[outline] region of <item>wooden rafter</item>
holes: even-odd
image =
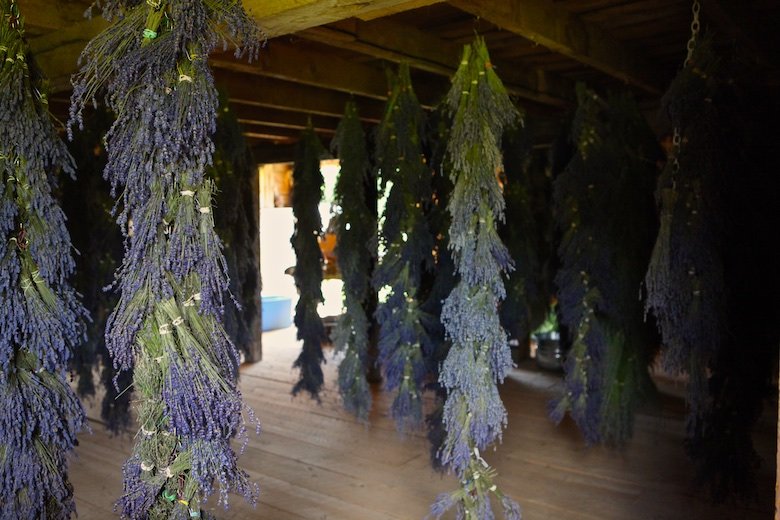
[[[770,23],[770,30],[752,15],[749,9],[745,9],[743,5],[726,0],[702,0],[701,12],[703,16],[713,21],[718,28],[733,39],[742,43],[757,63],[762,66],[777,69],[780,64],[780,45],[780,39],[776,34],[776,27]]]
[[[311,28],[297,33],[301,38],[360,53],[376,58],[394,62],[406,61],[414,68],[442,76],[449,77],[455,72],[462,49],[460,45],[449,42],[424,31],[386,19],[367,21],[353,19],[341,22],[333,26]],[[503,67],[501,63],[496,64],[510,93],[542,104],[554,106],[567,106],[574,91],[573,84],[569,81],[535,68],[514,65]]]
[[[542,45],[553,51],[564,55],[654,95],[661,94],[662,88],[658,83],[659,75],[655,73],[655,67],[640,55],[627,49],[625,45],[597,26],[586,22],[551,0],[448,0],[453,6],[486,20],[498,26]]]
[[[248,105],[234,104],[233,109],[238,119],[244,126],[255,125],[289,130],[300,131],[305,128],[310,120],[316,131],[323,134],[334,134],[339,121],[337,117],[311,115],[301,112],[296,112],[265,107],[259,107]]]
[[[346,93],[382,100],[387,99],[387,76],[383,68],[363,64],[341,58],[322,50],[315,50],[307,46],[304,50],[298,45],[277,39],[268,42],[267,47],[261,52],[259,60],[255,64],[236,59],[229,52],[212,56],[210,62],[214,68],[289,81]],[[424,106],[432,107],[446,87],[442,80],[441,84],[428,84],[421,86],[418,94]]]
[[[412,7],[419,6],[409,0],[366,0],[362,1],[348,0],[242,0],[248,13],[255,18],[267,34],[272,37],[286,34],[352,17],[370,17],[373,13],[382,16],[387,13],[397,12]],[[436,3],[431,0],[427,3]]]
[[[367,17],[384,16],[409,9],[435,3],[442,0],[367,0],[363,1],[345,0],[242,0],[246,11],[254,18],[270,38],[352,17]],[[71,26],[84,20],[84,14],[92,0],[18,0],[28,24],[43,29],[61,29]],[[95,20],[99,18],[99,10],[95,10]]]
[[[265,78],[228,71],[218,70],[216,76],[217,84],[227,92],[233,105],[255,106],[322,116],[341,118],[346,102],[351,98],[348,94],[270,78]],[[363,98],[356,98],[362,121],[369,123],[378,123],[383,113],[383,103],[378,100]]]

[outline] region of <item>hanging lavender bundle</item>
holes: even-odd
[[[0,511],[1,519],[70,519],[75,510],[72,487],[67,476],[66,454],[75,446],[77,433],[84,426],[84,411],[68,383],[66,371],[74,350],[84,339],[85,311],[67,280],[74,267],[64,214],[51,194],[58,171],[73,175],[74,165],[50,118],[45,81],[33,60],[26,42],[24,22],[14,1],[0,0],[0,300],[4,314],[0,320]]]
[[[509,276],[506,287],[507,295],[501,306],[501,324],[509,332],[510,340],[518,346],[527,346],[530,334],[543,322],[549,309],[552,281],[550,259],[554,255],[552,235],[552,213],[550,209],[550,182],[545,173],[545,162],[542,155],[534,152],[531,131],[525,126],[508,129],[503,139],[504,175],[504,196],[506,204],[506,224],[500,227],[499,233],[516,263],[516,268]]]
[[[431,350],[423,325],[423,312],[421,308],[421,285],[423,272],[431,268],[433,240],[427,226],[424,210],[431,197],[430,179],[431,175],[422,152],[422,138],[424,127],[424,113],[412,88],[408,64],[401,63],[397,78],[392,79],[391,89],[383,118],[377,130],[377,168],[383,190],[389,189],[385,210],[382,219],[381,242],[384,247],[384,254],[374,274],[374,286],[379,290],[386,287],[390,290],[385,300],[378,305],[376,316],[379,326],[379,362],[384,374],[386,390],[395,392],[391,413],[400,431],[418,426],[422,420],[422,392],[427,372],[424,359],[426,350]]]
[[[229,106],[227,96],[221,95],[215,136],[215,150],[213,164],[208,173],[214,179],[216,187],[215,206],[220,209],[215,214],[215,224],[217,232],[224,246],[224,253],[230,281],[229,290],[240,305],[226,305],[224,316],[224,327],[235,346],[245,354],[247,361],[259,361],[251,357],[256,354],[252,346],[261,340],[260,279],[257,256],[259,235],[253,200],[252,180],[255,173],[255,165],[236,116]]]
[[[646,268],[655,227],[652,193],[658,149],[655,139],[633,101],[626,96],[613,96],[607,102],[580,84],[577,90],[579,105],[573,124],[572,137],[577,146],[577,152],[564,171],[555,181],[556,218],[563,235],[559,250],[562,265],[556,278],[562,320],[572,335],[572,347],[565,364],[564,394],[553,406],[551,416],[557,423],[569,410],[588,443],[622,444],[631,437],[634,411],[641,398],[651,386],[647,367],[652,358],[653,339],[645,323],[639,290]]]
[[[776,117],[762,100],[745,103],[744,82],[734,78],[735,64],[714,54],[712,37],[693,33],[686,62],[662,99],[662,114],[674,130],[672,151],[656,188],[662,221],[646,280],[648,295],[647,309],[656,317],[663,340],[663,361],[667,370],[689,374],[686,450],[696,464],[698,483],[707,484],[715,500],[724,500],[732,495],[753,500],[756,496],[755,476],[760,461],[753,444],[753,428],[761,413],[777,351],[777,319],[775,262],[771,254],[745,255],[745,251],[773,251],[764,244],[775,236],[776,192],[774,145],[764,144],[773,137],[765,120]]]
[[[93,319],[87,326],[87,341],[75,354],[72,364],[78,375],[78,393],[81,398],[95,395],[96,389],[93,371],[100,366],[100,382],[104,391],[101,404],[101,417],[107,429],[113,434],[123,433],[131,424],[130,412],[132,371],[116,372],[105,343],[106,320],[118,301],[117,294],[103,289],[111,282],[114,273],[121,261],[123,252],[123,238],[112,217],[111,210],[114,203],[109,191],[108,184],[101,176],[107,160],[102,138],[110,127],[114,119],[108,111],[98,108],[88,115],[85,130],[77,135],[69,146],[78,167],[78,176],[73,182],[66,179],[62,186],[63,209],[70,223],[72,244],[81,254],[76,257],[76,268],[73,283]]]
[[[323,259],[318,240],[322,232],[322,228],[319,205],[323,195],[323,179],[320,169],[320,161],[327,153],[310,123],[308,127],[304,130],[299,141],[293,175],[292,207],[295,220],[295,229],[291,240],[296,256],[294,277],[299,296],[295,311],[294,322],[297,328],[297,339],[304,341],[301,353],[294,363],[294,368],[300,368],[300,378],[291,391],[295,396],[302,390],[308,391],[312,398],[319,399],[319,393],[323,385],[323,375],[321,364],[325,361],[321,344],[327,339],[323,323],[318,313],[318,306],[323,300],[321,285],[323,277]]]
[[[218,96],[206,58],[219,42],[245,43],[252,56],[257,52],[260,34],[239,3],[232,0],[168,0],[123,2],[104,0],[104,15],[122,13],[115,23],[89,43],[82,56],[84,67],[74,78],[70,125],[81,120],[82,109],[106,88],[106,104],[117,116],[106,138],[108,158],[104,174],[120,197],[118,223],[127,230],[125,258],[115,277],[120,301],[107,322],[106,342],[118,370],[134,369],[133,385],[140,428],[132,454],[124,467],[124,493],[116,505],[122,516],[132,519],[198,517],[217,483],[220,490],[218,502],[227,506],[227,492],[238,492],[254,503],[258,489],[237,466],[237,457],[230,445],[231,438],[245,436],[242,401],[237,386],[237,353],[220,324],[227,281],[220,242],[215,232],[212,210],[213,183],[203,177],[212,155]]]
[[[431,508],[431,515],[439,518],[450,508],[455,507],[459,519],[474,520],[494,518],[490,496],[500,500],[506,519],[520,519],[520,508],[512,499],[502,493],[494,482],[496,473],[479,454],[500,438],[508,416],[498,393],[497,383],[502,382],[512,364],[506,333],[501,327],[497,311],[499,303],[505,296],[502,273],[512,268],[512,260],[497,234],[497,222],[503,219],[504,203],[496,172],[501,166],[500,142],[504,129],[519,122],[520,115],[492,67],[484,40],[478,37],[472,45],[466,46],[446,102],[454,116],[447,151],[454,187],[449,204],[451,219],[449,238],[459,280],[444,304],[442,319],[452,345],[441,369],[439,380],[448,392],[442,419],[448,432],[440,453],[441,462],[455,472],[461,485],[457,491],[439,496]]]
[[[722,166],[725,160],[720,135],[719,107],[711,103],[718,90],[718,60],[712,53],[710,40],[706,39],[699,44],[662,99],[663,113],[674,129],[674,150],[658,182],[657,192],[661,224],[646,277],[647,295],[647,308],[656,318],[662,336],[664,365],[668,371],[689,373],[688,397],[689,411],[688,426],[692,434],[708,408],[709,392],[706,376],[725,340],[727,318],[721,243],[723,229],[721,195],[723,183]]]
[[[337,257],[343,283],[344,302],[346,310],[339,320],[334,333],[334,342],[336,349],[345,355],[338,368],[339,389],[345,408],[362,420],[366,420],[371,406],[371,396],[366,375],[369,368],[369,318],[366,312],[370,290],[371,270],[375,261],[375,252],[370,248],[376,233],[376,221],[367,202],[367,185],[374,181],[369,162],[365,136],[355,103],[351,101],[346,104],[344,116],[339,125],[331,147],[340,162],[340,171],[335,190],[335,200],[340,210],[337,229]]]
[[[447,209],[453,186],[444,163],[451,122],[444,106],[440,105],[428,120],[428,150],[426,154],[430,159],[432,174],[432,193],[431,202],[427,215],[430,230],[434,238],[434,263],[433,270],[427,274],[426,285],[430,287],[426,294],[425,301],[421,306],[423,313],[423,324],[431,347],[425,358],[427,372],[430,374],[426,388],[434,394],[434,406],[425,418],[428,440],[430,444],[430,460],[434,470],[445,471],[438,454],[447,435],[443,422],[443,410],[446,399],[446,390],[438,381],[440,366],[447,356],[450,346],[441,317],[444,302],[451,290],[457,283],[454,264],[449,247],[448,230],[451,223]]]

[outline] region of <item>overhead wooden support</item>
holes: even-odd
[[[237,103],[232,106],[234,112],[239,120],[245,127],[249,125],[259,125],[290,130],[301,131],[306,127],[310,119],[316,132],[326,134],[334,134],[340,118],[317,115],[313,115],[302,112],[295,112],[266,107],[253,106]]]
[[[484,19],[498,26],[542,45],[555,52],[562,54],[654,95],[660,94],[663,90],[658,80],[662,77],[654,72],[655,68],[640,55],[628,49],[625,44],[617,40],[596,25],[587,23],[551,0],[448,0],[450,4],[462,10]]]
[[[358,18],[362,20],[371,20],[403,12],[444,2],[444,0],[409,0],[390,7],[375,10],[359,15]]]
[[[370,16],[375,12],[378,16],[409,8],[410,0],[364,0],[360,1],[350,0],[243,0],[244,7],[270,37],[286,34],[352,17]],[[430,0],[427,4],[436,3]]]
[[[302,49],[294,44],[278,39],[269,41],[256,63],[249,63],[243,59],[236,59],[230,51],[212,55],[210,63],[216,68],[285,80],[384,100],[387,96],[387,78],[383,68],[353,62],[323,51],[310,48]],[[83,20],[32,40],[31,45],[48,77],[52,78],[54,93],[66,90],[70,87],[69,76],[76,71],[79,56],[87,41],[105,28],[109,24],[99,16],[91,20]],[[446,90],[446,84],[443,79],[440,85],[436,83],[421,85],[417,92],[423,106],[429,108],[439,101],[440,94]]]
[[[386,72],[381,68],[347,60],[321,50],[312,49],[310,44],[303,48],[299,45],[278,39],[269,41],[267,46],[260,54],[259,60],[253,63],[234,58],[231,52],[211,56],[210,63],[215,68],[295,82],[317,87],[383,100],[387,98],[388,89]],[[423,105],[427,107],[432,107],[447,88],[443,81],[440,85],[423,85],[417,93]]]
[[[250,146],[254,160],[259,164],[264,163],[274,163],[293,162],[295,158],[296,148],[294,144],[276,144],[261,140],[257,140],[250,137],[246,137],[250,142]]]
[[[707,19],[712,20],[719,30],[744,46],[749,52],[748,56],[752,57],[760,66],[776,68],[780,65],[780,38],[778,38],[776,26],[770,22],[770,28],[756,18],[750,9],[746,9],[744,5],[727,0],[702,0],[701,15]]]
[[[218,70],[216,75],[217,85],[227,92],[231,104],[266,107],[295,112],[334,117],[341,117],[346,103],[351,97],[347,94],[296,83],[269,78],[260,78],[234,72]],[[362,120],[368,123],[378,123],[383,113],[383,101],[356,97]]]
[[[46,29],[59,29],[76,24],[85,20],[85,12],[93,2],[89,0],[71,0],[65,1],[59,0],[17,0],[21,13],[25,20],[26,25]],[[95,18],[99,18],[99,10],[95,10]]]
[[[441,39],[429,33],[410,26],[387,20],[364,21],[351,19],[326,27],[317,27],[298,32],[297,35],[305,39],[357,52],[380,59],[396,62],[407,61],[411,67],[449,78],[455,72],[462,50],[461,46]],[[511,94],[552,106],[567,106],[573,97],[574,87],[573,83],[565,79],[535,68],[514,65],[503,67],[500,62],[495,64]]]
[[[242,125],[244,138],[262,141],[267,141],[276,144],[291,144],[297,142],[300,136],[301,131],[272,127],[266,127],[244,124],[240,119],[239,121]],[[320,134],[320,138],[327,143],[333,134]]]
[[[442,0],[365,0],[361,1],[349,0],[243,0],[243,4],[247,12],[254,18],[269,37],[282,35],[352,17],[366,17],[383,16],[435,3]],[[19,5],[29,25],[45,29],[61,29],[83,21],[86,9],[92,4],[92,0],[19,0]],[[100,10],[95,8],[93,14],[96,21],[100,16]],[[95,33],[83,37],[88,40]]]

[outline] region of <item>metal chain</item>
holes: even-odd
[[[679,127],[675,127],[673,131],[671,157],[672,165],[671,167],[672,171],[672,189],[676,190],[676,178],[680,168],[679,159],[682,139]]]
[[[700,29],[700,24],[699,15],[701,7],[699,0],[694,0],[692,7],[692,11],[693,17],[690,28],[691,30],[691,35],[686,45],[687,51],[687,55],[684,66],[688,66],[694,51],[697,39]]]
[[[684,64],[684,68],[689,66],[695,49],[698,36],[701,26],[699,17],[701,6],[699,0],[694,0],[692,6],[692,21],[690,26],[691,34],[686,46],[687,50],[687,55]],[[672,149],[671,153],[672,169],[672,189],[676,190],[676,176],[680,169],[679,158],[681,148],[682,138],[680,128],[675,126],[673,130]]]

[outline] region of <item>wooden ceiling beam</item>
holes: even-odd
[[[369,17],[373,15],[381,16],[385,13],[397,12],[411,8],[418,7],[419,1],[415,2],[411,0],[365,0],[361,1],[349,0],[243,0],[244,7],[270,37],[287,34],[341,20],[352,17]]]
[[[759,66],[777,68],[780,64],[778,56],[780,52],[780,39],[774,26],[767,30],[766,25],[757,20],[745,6],[728,1],[720,0],[702,0],[701,15],[712,21],[719,29],[736,41],[741,43]]]
[[[384,100],[387,96],[387,77],[384,69],[344,59],[323,51],[309,48],[303,49],[298,45],[278,39],[269,41],[256,62],[250,64],[245,60],[235,58],[231,52],[220,52],[211,56],[210,62],[214,68],[295,82],[317,87]],[[76,71],[80,54],[88,39],[107,27],[107,22],[98,17],[92,20],[84,20],[73,25],[32,40],[31,45],[45,73],[52,79],[54,93],[70,89],[69,76]],[[447,87],[443,79],[439,84],[435,82],[418,86],[417,93],[422,104],[427,108],[433,107]]]
[[[455,71],[461,56],[462,46],[441,39],[425,31],[386,19],[367,21],[353,19],[338,23],[333,26],[312,28],[296,33],[298,37],[397,63],[405,60],[414,68],[445,77],[451,77]],[[514,95],[548,105],[560,107],[568,106],[573,98],[574,86],[570,81],[531,67],[504,66],[499,62],[496,67],[509,92]]]
[[[231,104],[264,107],[294,112],[300,112],[308,114],[340,118],[343,114],[346,102],[353,98],[347,94],[291,82],[242,74],[230,71],[218,70],[216,74],[216,84],[227,93]],[[383,113],[384,103],[378,100],[354,97],[362,119],[366,123],[378,123]]]
[[[232,109],[241,124],[245,126],[255,125],[297,131],[304,130],[310,119],[315,130],[320,133],[333,135],[339,122],[338,118],[332,117],[312,115],[301,112],[294,112],[265,107],[261,107],[238,104],[233,104]]]
[[[252,63],[237,59],[230,53],[222,53],[210,56],[210,63],[214,68],[249,74],[299,83],[306,85],[367,97],[383,101],[387,99],[388,88],[386,71],[382,68],[344,59],[321,50],[316,50],[278,39],[270,40],[256,62]],[[444,81],[437,83],[420,85],[416,92],[421,102],[427,109],[433,107],[447,87]]]
[[[278,144],[288,144],[298,142],[303,131],[276,127],[268,127],[260,125],[242,123],[242,133],[245,138],[249,139],[269,141]],[[325,146],[329,144],[332,134],[330,133],[316,131]]]
[[[277,144],[260,139],[257,139],[247,136],[253,157],[258,164],[279,163],[293,162],[295,158],[296,146],[293,144],[285,144],[281,143]]]
[[[384,9],[379,9],[359,15],[358,18],[365,21],[371,20],[384,17],[414,9],[425,7],[444,2],[444,0],[407,0],[403,2]]]
[[[657,81],[663,76],[655,73],[656,68],[642,56],[628,49],[624,43],[617,40],[598,26],[586,22],[551,0],[448,0],[451,5],[546,47],[552,51],[562,54],[653,95],[659,95],[663,88]]]
[[[26,25],[50,30],[65,28],[84,21],[86,11],[93,2],[89,0],[70,0],[66,1],[60,0],[17,0],[20,12],[24,18]],[[96,11],[95,18],[99,18],[99,11]]]
[[[230,52],[211,56],[209,62],[214,68],[289,81],[293,81],[311,86],[331,89],[350,94],[357,94],[378,99],[386,98],[387,82],[385,73],[380,69],[348,61],[324,52],[309,49],[303,50],[298,46],[279,40],[271,40],[261,52],[258,60],[252,63],[236,58]]]
[[[270,38],[352,17],[369,17],[384,16],[398,12],[435,3],[442,0],[366,0],[362,1],[346,0],[243,0],[244,8]],[[83,21],[85,12],[92,0],[19,0],[20,8],[29,25],[46,29],[62,29]],[[93,19],[97,21],[100,17],[100,9],[94,9]]]

